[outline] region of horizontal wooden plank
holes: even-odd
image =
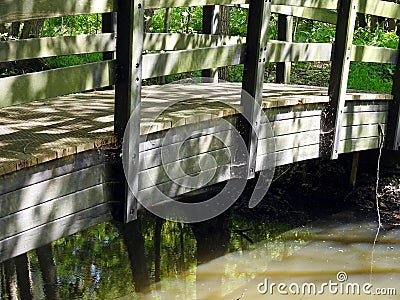
[[[392,2],[385,1],[379,0],[381,1],[373,0],[362,0],[364,1],[359,1],[359,4],[358,11],[362,13],[378,16],[389,18],[400,19],[400,5]]]
[[[183,143],[179,142],[165,146],[161,148],[157,148],[142,152],[139,155],[140,170],[144,170],[164,164],[167,164],[178,160],[205,153],[232,146],[233,141],[232,136],[230,131],[216,132],[218,133],[198,137],[187,140]]]
[[[261,155],[268,154],[268,152],[275,148],[276,152],[315,144],[319,143],[320,137],[320,130],[315,130],[311,131],[301,132],[298,133],[283,135],[271,138],[263,139],[258,140],[257,155]],[[269,143],[274,143],[273,148]]]
[[[232,178],[231,173],[231,168],[228,166],[223,166],[213,169],[206,170],[200,174],[202,179],[208,179],[205,181],[199,180],[195,183],[191,182],[190,184],[183,179],[179,184],[171,181],[139,191],[138,198],[149,203],[156,203],[161,200],[156,196],[160,193],[169,197],[173,198],[192,191],[221,182],[228,180]],[[211,176],[212,180],[208,180]]]
[[[389,109],[389,103],[387,102],[382,102],[378,104],[370,104],[366,103],[362,104],[358,104],[354,102],[347,102],[345,107],[344,108],[343,112],[346,113],[370,112],[387,112]]]
[[[109,178],[114,176],[119,166],[117,162],[112,160],[107,159],[112,152],[108,150],[97,149],[95,150],[87,151],[79,154],[51,161],[43,163],[32,168],[23,169],[17,172],[4,175],[0,177],[0,182],[7,182],[7,184],[0,185],[0,194],[5,194],[22,189],[22,188],[41,183],[59,177],[101,164],[106,164],[107,166],[106,171],[111,173],[106,175]]]
[[[212,35],[208,34],[191,34],[169,33],[146,33],[144,37],[144,50],[163,50],[168,51],[185,50],[189,50],[199,48],[210,47],[224,45],[233,45],[238,44],[245,43],[246,39],[245,37],[235,36]]]
[[[78,212],[112,200],[112,195],[110,192],[111,183],[105,183],[55,199],[27,209],[22,210],[10,215],[0,218],[0,240],[2,240],[12,236],[39,226]]]
[[[327,1],[306,0],[272,0],[272,4],[275,5],[300,6],[299,7],[319,8],[322,9],[337,9],[337,0]]]
[[[246,2],[245,0],[147,0],[145,3],[145,7],[148,8],[156,8],[179,7],[200,6],[213,5],[236,4],[242,4]]]
[[[305,7],[292,6],[284,5],[272,5],[271,10],[274,13],[285,14],[283,15],[293,16],[306,19],[309,19],[326,23],[335,24],[337,20],[337,16],[336,12],[330,10],[324,9]]]
[[[340,136],[341,140],[355,139],[362,138],[375,137],[379,137],[380,132],[379,131],[379,125],[377,124],[372,124],[368,125],[350,126],[342,127]],[[384,132],[386,132],[387,128],[386,124],[381,125],[381,126]]]
[[[234,152],[232,147],[221,149],[222,150],[211,151],[183,159],[156,167],[144,170],[139,173],[139,191],[150,187],[156,185],[181,178],[183,175],[194,176],[203,171],[230,164],[233,159]]]
[[[351,61],[366,62],[385,63],[396,64],[399,51],[396,49],[385,48],[383,47],[367,46],[353,45],[351,55]]]
[[[385,124],[387,121],[387,113],[385,112],[364,112],[360,113],[344,113],[343,118],[342,126],[358,125],[369,124]]]
[[[319,157],[319,143],[314,145],[309,145],[307,146],[280,151],[275,153],[276,162],[276,166],[280,166],[306,160],[317,158]],[[269,168],[271,164],[270,160],[272,155],[258,155],[256,165],[256,172],[261,171]]]
[[[112,215],[110,211],[110,205],[106,203],[79,212],[37,227],[4,240],[0,240],[0,263],[8,259],[45,245],[64,237],[86,229],[95,225],[112,220]]]
[[[275,136],[285,135],[294,133],[303,132],[307,131],[320,130],[320,116],[312,116],[308,117],[282,120],[274,122],[271,122],[271,126]],[[267,136],[270,132],[267,126],[262,124],[260,127],[259,139],[263,139],[269,137]]]
[[[158,134],[153,134],[145,136],[140,136],[139,152],[142,152],[182,142],[184,136],[188,136],[184,133],[190,132],[190,136],[193,138],[218,133],[232,129],[231,126],[235,126],[237,119],[235,116],[230,116],[223,119],[214,119],[204,122],[200,122],[193,124],[189,124],[181,127],[182,132],[176,128],[174,129],[178,131],[174,134],[169,133],[168,139],[166,136],[166,132],[161,132]]]
[[[38,58],[57,56],[99,52],[115,51],[116,43],[115,38],[115,34],[109,33],[104,34],[55,37],[38,38],[6,41],[0,42],[0,62]]]
[[[238,45],[232,45],[198,49],[169,52],[157,54],[148,54],[143,56],[143,79],[162,76],[166,75],[198,70],[239,64],[244,62],[245,49],[245,45],[240,44]]]
[[[50,1],[46,0],[37,0],[33,1],[25,0],[6,0],[4,1],[0,1],[0,18],[1,22],[11,22],[25,20],[56,17],[67,15],[75,15],[97,13],[105,13],[115,11],[117,10],[117,0],[90,0],[86,1],[76,0],[67,1],[61,0],[54,0]]]
[[[0,218],[8,215],[40,204],[78,191],[86,189],[90,187],[115,180],[108,171],[109,165],[102,164],[90,167],[45,181],[40,182],[20,189],[15,191],[0,195]]]
[[[367,138],[363,138],[351,139],[343,140],[339,142],[339,150],[338,148],[339,153],[348,153],[352,152],[368,150],[373,149],[377,149],[379,148],[379,144],[380,138],[378,137],[369,137]]]
[[[36,100],[45,99],[67,94],[94,89],[107,86],[113,85],[115,81],[115,61],[103,61],[105,62],[92,63],[83,65],[75,66],[28,74],[4,78],[0,79],[0,107],[4,107]]]
[[[302,106],[294,108],[295,107],[282,107],[263,110],[263,111],[268,119],[269,122],[279,121],[283,120],[292,119],[304,118],[305,117],[320,116],[322,112],[322,106],[318,109],[314,109],[302,110],[301,109],[306,107],[302,105]],[[262,119],[261,123],[263,124],[264,122]]]
[[[270,40],[267,46],[267,62],[286,62],[309,61],[331,61],[332,54],[332,44],[326,43],[298,43]]]

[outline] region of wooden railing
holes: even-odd
[[[393,88],[394,99],[391,103],[387,141],[388,148],[398,149],[400,145],[400,75],[399,50],[361,45],[352,45],[356,12],[400,19],[400,5],[390,2],[374,0],[347,0],[333,1],[311,0],[293,0],[251,1],[250,6],[243,0],[139,0],[39,1],[16,0],[0,2],[0,22],[11,22],[52,17],[98,13],[104,15],[103,33],[87,35],[0,41],[0,63],[27,59],[100,52],[107,53],[105,61],[8,77],[0,79],[0,107],[110,86],[116,85],[115,108],[115,131],[120,143],[128,121],[132,113],[140,114],[141,86],[143,79],[178,73],[215,68],[230,65],[245,64],[243,87],[259,104],[262,99],[265,62],[278,63],[278,82],[287,82],[289,63],[300,61],[332,61],[329,92],[330,102],[326,105],[321,134],[322,155],[337,158],[344,109],[350,61],[387,63],[396,65]],[[144,9],[189,6],[210,6],[215,5],[235,5],[249,10],[248,31],[247,37],[237,37],[212,34],[144,33]],[[291,40],[292,31],[289,18],[293,16],[336,24],[335,43],[296,43]],[[243,132],[250,154],[249,177],[254,176],[257,141],[253,128],[257,128],[260,112],[253,105],[243,102],[244,112],[251,124],[245,124]],[[271,12],[280,14],[279,40],[267,40],[268,24]],[[138,160],[140,118],[138,114],[130,128],[132,136],[138,137],[131,148]],[[157,53],[143,54],[145,50],[164,50]],[[131,211],[132,202],[128,201],[126,212]],[[138,163],[133,161],[132,167],[135,174]],[[117,24],[112,23],[117,12]],[[117,34],[114,30],[115,25],[119,29]],[[126,220],[132,219],[128,214]]]

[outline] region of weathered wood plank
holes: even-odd
[[[115,34],[109,33],[103,34],[56,37],[52,37],[5,41],[0,42],[0,62],[38,58],[64,55],[68,55],[88,53],[114,51],[116,47]]]
[[[330,9],[332,10],[337,9],[337,0],[329,1],[325,1],[305,0],[272,0],[272,4],[277,5],[297,6],[300,7],[316,8],[325,9]]]
[[[0,195],[0,218],[43,203],[47,201],[61,197],[97,185],[115,180],[111,174],[107,169],[111,167],[110,165],[100,164],[74,172],[34,184],[22,188],[5,194]]]
[[[178,7],[199,6],[215,5],[234,4],[240,4],[245,3],[245,0],[161,0],[163,1],[155,0],[147,0],[145,4],[146,8],[157,8]]]
[[[320,116],[311,116],[307,117],[292,119],[282,120],[274,122],[271,122],[271,126],[275,136],[285,135],[288,134],[306,131],[319,130],[320,128]],[[259,139],[267,138],[268,131],[264,124],[260,128]]]
[[[77,155],[66,157],[41,164],[32,168],[23,169],[18,172],[7,174],[0,177],[0,182],[7,182],[7,184],[0,184],[0,195],[5,194],[22,189],[22,188],[45,182],[57,177],[61,177],[88,168],[105,163],[109,163],[113,166],[105,169],[115,174],[115,161],[106,159],[110,156],[110,151],[100,150],[93,150],[77,154]],[[107,176],[115,176],[111,174]]]
[[[397,58],[399,51],[395,49],[386,48],[382,47],[367,46],[353,45],[351,55],[351,61],[366,62],[385,63],[396,64]]]
[[[220,167],[225,165],[229,165],[233,160],[233,148],[226,148],[201,154],[190,157],[149,169],[139,172],[139,191],[150,187],[156,185],[180,178],[184,176],[195,176],[203,171],[215,168],[216,166]]]
[[[316,116],[320,116],[322,111],[322,106],[321,106],[317,109],[313,109],[309,108],[307,111],[306,106],[302,105],[295,108],[293,107],[284,107],[268,109],[263,111],[270,122],[272,122],[291,119],[298,119],[308,117]],[[304,109],[306,110],[301,110],[302,107],[306,108]],[[263,120],[260,124],[264,124]]]
[[[6,0],[0,2],[0,18],[1,22],[11,22],[25,20],[56,17],[66,15],[75,15],[97,13],[104,13],[116,11],[117,7],[117,0],[91,0],[87,1],[75,0],[68,1],[60,0],[54,0],[50,1],[46,0],[37,0],[33,1],[25,0]]]
[[[145,136],[141,136],[139,148],[139,152],[142,152],[154,149],[173,144],[182,142],[184,134],[189,132],[192,138],[214,134],[225,131],[229,130],[236,125],[237,118],[235,116],[231,116],[223,119],[212,119],[206,122],[200,122],[193,124],[188,124],[181,128],[183,132],[177,129],[177,134],[169,134],[168,138],[165,137],[166,132],[161,132]]]
[[[62,95],[113,85],[115,81],[115,61],[105,61],[103,62],[93,63],[46,71],[4,78],[0,79],[0,107],[4,107],[41,99],[46,99]]]
[[[339,153],[346,153],[373,149],[377,149],[379,148],[379,144],[380,138],[378,137],[369,137],[367,138],[347,139],[339,142]]]
[[[169,51],[186,50],[190,50],[199,48],[210,47],[221,45],[233,45],[238,44],[245,43],[246,39],[245,37],[235,36],[226,36],[207,34],[191,34],[169,33],[146,33],[144,37],[144,50],[162,50]]]
[[[325,9],[314,8],[308,7],[303,7],[284,5],[272,5],[271,9],[273,13],[277,13],[281,14],[286,15],[302,18],[314,20],[326,23],[336,24],[337,18],[337,14],[333,11]]]
[[[112,200],[112,196],[110,192],[111,183],[105,183],[55,199],[43,203],[30,208],[25,209],[4,217],[0,218],[0,240],[2,240],[12,236],[39,226],[78,212]]]
[[[267,49],[267,62],[280,62],[313,61],[331,61],[332,55],[332,44],[326,43],[294,43],[290,42],[278,41],[271,40],[268,44]]]
[[[387,122],[387,118],[388,114],[385,112],[366,112],[362,113],[346,113],[343,115],[343,119],[342,126],[358,125],[375,124],[384,124]]]
[[[281,151],[275,153],[276,161],[276,166],[280,166],[306,160],[317,158],[319,157],[319,144],[314,144],[316,145],[312,145]],[[271,166],[270,158],[271,160],[271,154],[267,155],[261,155],[257,157],[257,162],[256,171],[261,171]]]
[[[232,146],[233,141],[231,131],[223,131],[212,134],[201,136],[197,138],[190,139],[184,142],[179,142],[167,145],[161,148],[157,148],[146,151],[139,154],[139,158],[140,170],[143,170],[169,163],[196,155],[221,149]]]
[[[384,1],[370,0],[366,0],[362,1],[359,1],[359,9],[358,7],[359,12],[372,15],[379,16],[387,18],[400,19],[400,5],[397,4],[393,2]]]
[[[354,126],[346,126],[341,128],[341,139],[344,140],[363,138],[374,137],[379,137],[380,132],[379,129],[379,125],[377,124],[364,125],[366,124],[362,125]],[[381,127],[384,132],[388,131],[387,130],[387,125],[382,123]]]
[[[192,181],[189,185],[182,177],[179,184],[171,181],[145,189],[139,191],[139,199],[151,203],[157,203],[158,199],[156,197],[157,194],[161,192],[163,194],[169,197],[173,198],[197,189],[214,184],[228,180],[232,178],[230,166],[223,166],[212,169],[206,170],[200,173],[200,177],[204,179],[213,178],[210,180],[202,181],[201,179],[194,184]],[[191,180],[187,177],[187,181]]]
[[[0,240],[0,263],[8,259],[50,243],[64,237],[86,229],[95,225],[112,220],[109,204],[103,204],[90,208],[37,227],[4,240]]]
[[[388,112],[389,108],[389,103],[387,102],[383,102],[378,104],[368,103],[365,102],[362,104],[347,102],[345,107],[344,108],[344,113],[351,113],[372,112]]]
[[[239,64],[243,62],[245,47],[242,43],[238,45],[232,45],[206,48],[190,50],[178,51],[156,54],[148,54],[143,56],[143,79],[191,71]]]
[[[275,144],[275,151],[277,152],[290,149],[311,145],[317,144],[319,141],[320,130],[314,130],[312,131],[300,132],[298,133],[283,135],[265,139],[259,139],[259,145],[258,156],[264,155],[268,153],[268,144],[273,143]]]

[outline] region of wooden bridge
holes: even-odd
[[[352,44],[356,12],[400,19],[400,6],[390,2],[374,0],[343,0],[339,1],[295,0],[252,1],[249,5],[240,0],[140,0],[40,1],[14,0],[0,2],[0,20],[6,22],[96,13],[103,15],[103,32],[99,34],[0,41],[0,63],[36,58],[103,52],[105,61],[1,78],[0,87],[0,262],[91,226],[117,217],[122,204],[125,222],[134,220],[137,206],[132,193],[145,199],[154,197],[156,189],[173,198],[204,187],[203,183],[190,187],[174,182],[181,175],[167,172],[180,165],[189,176],[212,172],[213,178],[205,185],[209,186],[234,178],[232,130],[227,121],[239,130],[250,157],[244,162],[249,179],[270,165],[269,146],[272,142],[276,166],[320,157],[337,158],[340,154],[378,148],[384,134],[386,148],[398,151],[400,144],[400,70],[398,50]],[[203,6],[203,34],[157,34],[144,32],[144,8]],[[392,95],[346,90],[350,61],[387,63],[396,65]],[[203,69],[204,76],[216,79],[216,67],[244,64],[243,83],[189,82],[160,86],[142,86],[143,79]],[[332,64],[329,88],[288,85],[289,63],[298,61],[324,61]],[[335,43],[293,43],[290,22],[293,16],[337,24]],[[218,35],[215,24],[219,5],[234,5],[248,9],[248,35],[244,37]],[[121,163],[121,146],[126,126],[132,114],[130,132],[129,156],[129,170],[135,175],[134,192],[126,188]],[[279,40],[267,40],[270,13],[279,14]],[[263,83],[266,62],[277,63],[277,83]],[[214,157],[216,165],[199,167],[199,160],[206,155]],[[173,154],[161,161],[161,152],[163,147]],[[173,127],[174,133],[167,144],[161,144]],[[261,121],[262,112],[268,117],[269,122]],[[162,114],[153,121],[158,112]]]

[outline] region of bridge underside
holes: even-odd
[[[118,154],[114,151],[116,139],[113,135],[114,90],[105,90],[59,97],[54,99],[0,109],[0,179],[2,183],[0,187],[0,256],[2,261],[98,223],[111,220],[111,204],[120,198],[118,185],[123,181]],[[140,166],[138,192],[141,199],[154,198],[156,189],[172,198],[205,186],[203,182],[198,182],[198,186],[186,185],[179,169],[190,175],[212,174],[206,185],[211,185],[232,178],[233,170],[232,156],[237,146],[233,141],[234,127],[237,123],[240,107],[241,85],[236,83],[211,84],[207,83],[193,83],[161,86],[145,86],[142,91],[141,118]],[[265,84],[263,107],[268,120],[262,121],[258,135],[256,172],[270,166],[271,148],[278,166],[320,157],[321,117],[324,103],[329,101],[327,89],[318,87]],[[392,99],[392,95],[350,91],[347,95],[340,145],[340,154],[378,148],[380,139],[380,128],[386,133],[389,104]],[[211,154],[216,164],[203,163],[200,167],[199,161]]]

